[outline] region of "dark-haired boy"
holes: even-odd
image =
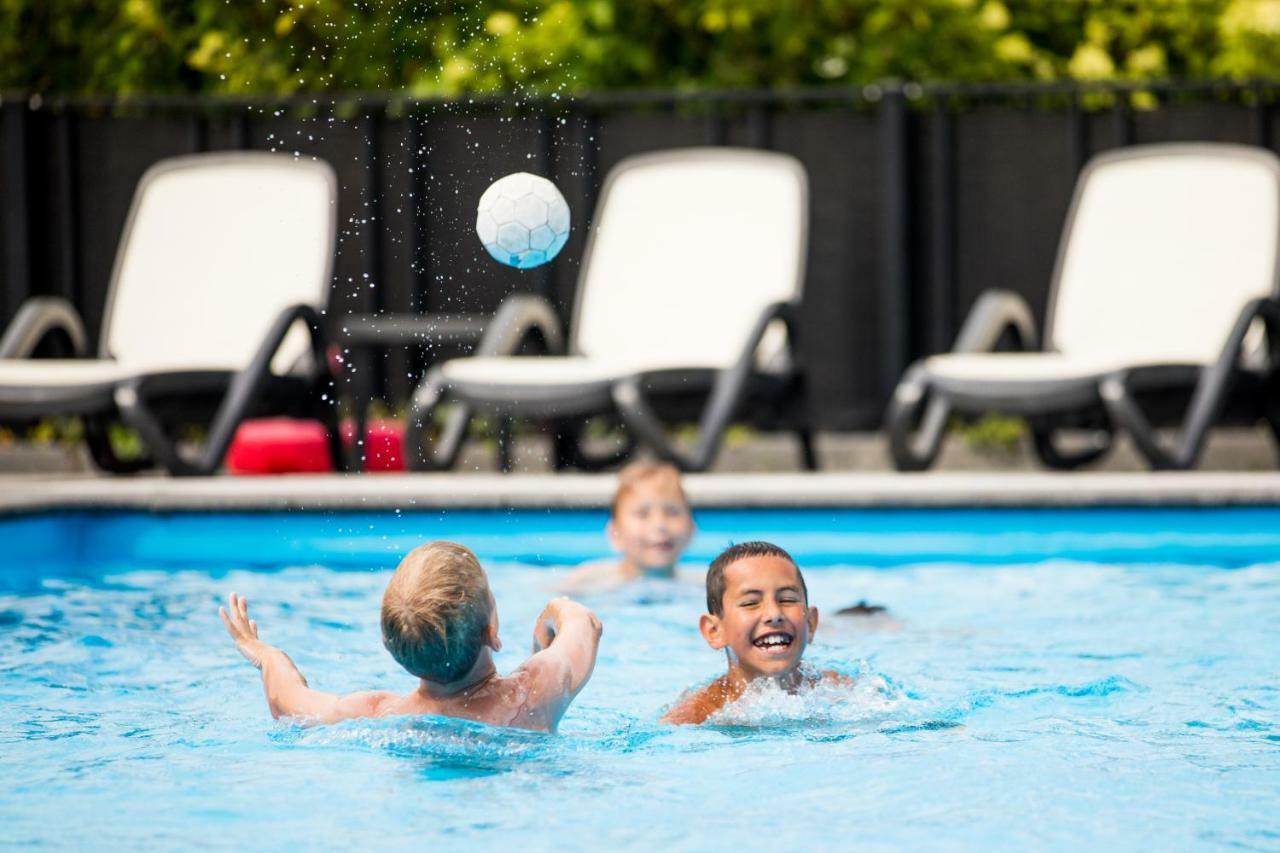
[[[845,683],[850,679],[833,671],[811,676],[800,671],[801,658],[818,625],[818,610],[808,605],[807,588],[798,565],[784,549],[767,542],[745,542],[726,549],[709,566],[706,583],[708,613],[701,617],[699,626],[704,639],[714,649],[726,651],[729,671],[711,684],[681,699],[661,720],[673,724],[699,724],[742,695],[750,683],[761,678],[775,679],[782,688],[792,692],[805,684],[825,679]]]
[[[590,610],[564,597],[549,602],[534,626],[532,656],[507,676],[499,675],[491,655],[500,649],[497,609],[485,575],[473,552],[457,543],[436,541],[417,547],[401,561],[383,596],[381,620],[384,645],[400,665],[419,679],[419,688],[406,695],[378,690],[339,695],[312,689],[287,654],[259,639],[257,623],[248,617],[246,599],[233,593],[220,615],[239,652],[260,670],[269,708],[274,718],[287,717],[310,723],[331,723],[352,718],[428,714],[467,719],[492,725],[552,731],[594,669],[602,625]]]

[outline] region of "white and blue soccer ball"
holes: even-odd
[[[536,267],[553,259],[566,243],[570,229],[570,210],[562,194],[550,180],[528,173],[518,171],[494,182],[481,196],[477,209],[476,230],[481,242],[492,257],[502,263],[520,269]]]

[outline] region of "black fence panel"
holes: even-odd
[[[656,93],[518,103],[489,100],[443,103],[377,98],[264,102],[158,99],[117,103],[4,98],[0,106],[0,323],[8,323],[25,297],[41,294],[63,295],[78,306],[96,343],[116,245],[137,179],[157,160],[194,151],[248,148],[324,158],[339,172],[339,238],[329,314],[336,328],[350,312],[490,312],[512,291],[543,293],[569,321],[584,242],[604,175],[626,155],[695,144],[763,147],[790,153],[806,165],[811,182],[810,247],[800,332],[812,393],[811,421],[820,429],[876,428],[889,392],[908,359],[947,349],[968,309],[983,290],[997,286],[1022,293],[1042,319],[1057,245],[1076,175],[1088,156],[1117,146],[1177,140],[1215,140],[1271,146],[1280,136],[1273,83],[1244,85],[1045,86],[1001,87],[886,85],[855,91]],[[475,202],[491,180],[520,169],[548,175],[561,187],[573,211],[573,232],[560,256],[545,268],[520,272],[490,261],[473,233]],[[371,361],[373,385],[392,406],[404,401],[424,366],[424,353],[396,351]]]

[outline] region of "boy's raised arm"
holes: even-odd
[[[383,702],[392,694],[382,691],[369,691],[342,696],[311,689],[294,663],[283,651],[260,640],[256,622],[247,616],[247,598],[231,592],[227,608],[219,607],[220,617],[241,654],[260,670],[269,708],[274,718],[291,717],[319,723],[331,723],[350,718],[375,716]]]
[[[533,656],[521,667],[535,674],[540,686],[539,704],[550,707],[553,725],[591,676],[595,664],[602,628],[600,621],[589,608],[562,596],[549,602],[535,624],[533,642]]]

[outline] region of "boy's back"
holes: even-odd
[[[258,638],[257,624],[248,617],[246,599],[233,593],[226,609],[219,608],[222,619],[241,653],[260,670],[272,716],[297,718],[307,722],[330,723],[352,718],[420,714],[450,716],[488,724],[551,731],[593,671],[601,630],[600,623],[588,609],[565,598],[550,601],[535,625],[533,655],[506,677],[498,675],[491,653],[500,649],[496,609],[479,565],[469,550],[449,543],[431,543],[412,552],[399,567],[384,597],[382,620],[385,645],[400,664],[421,680],[418,689],[405,695],[387,691],[367,691],[340,696],[311,689],[288,655]]]

